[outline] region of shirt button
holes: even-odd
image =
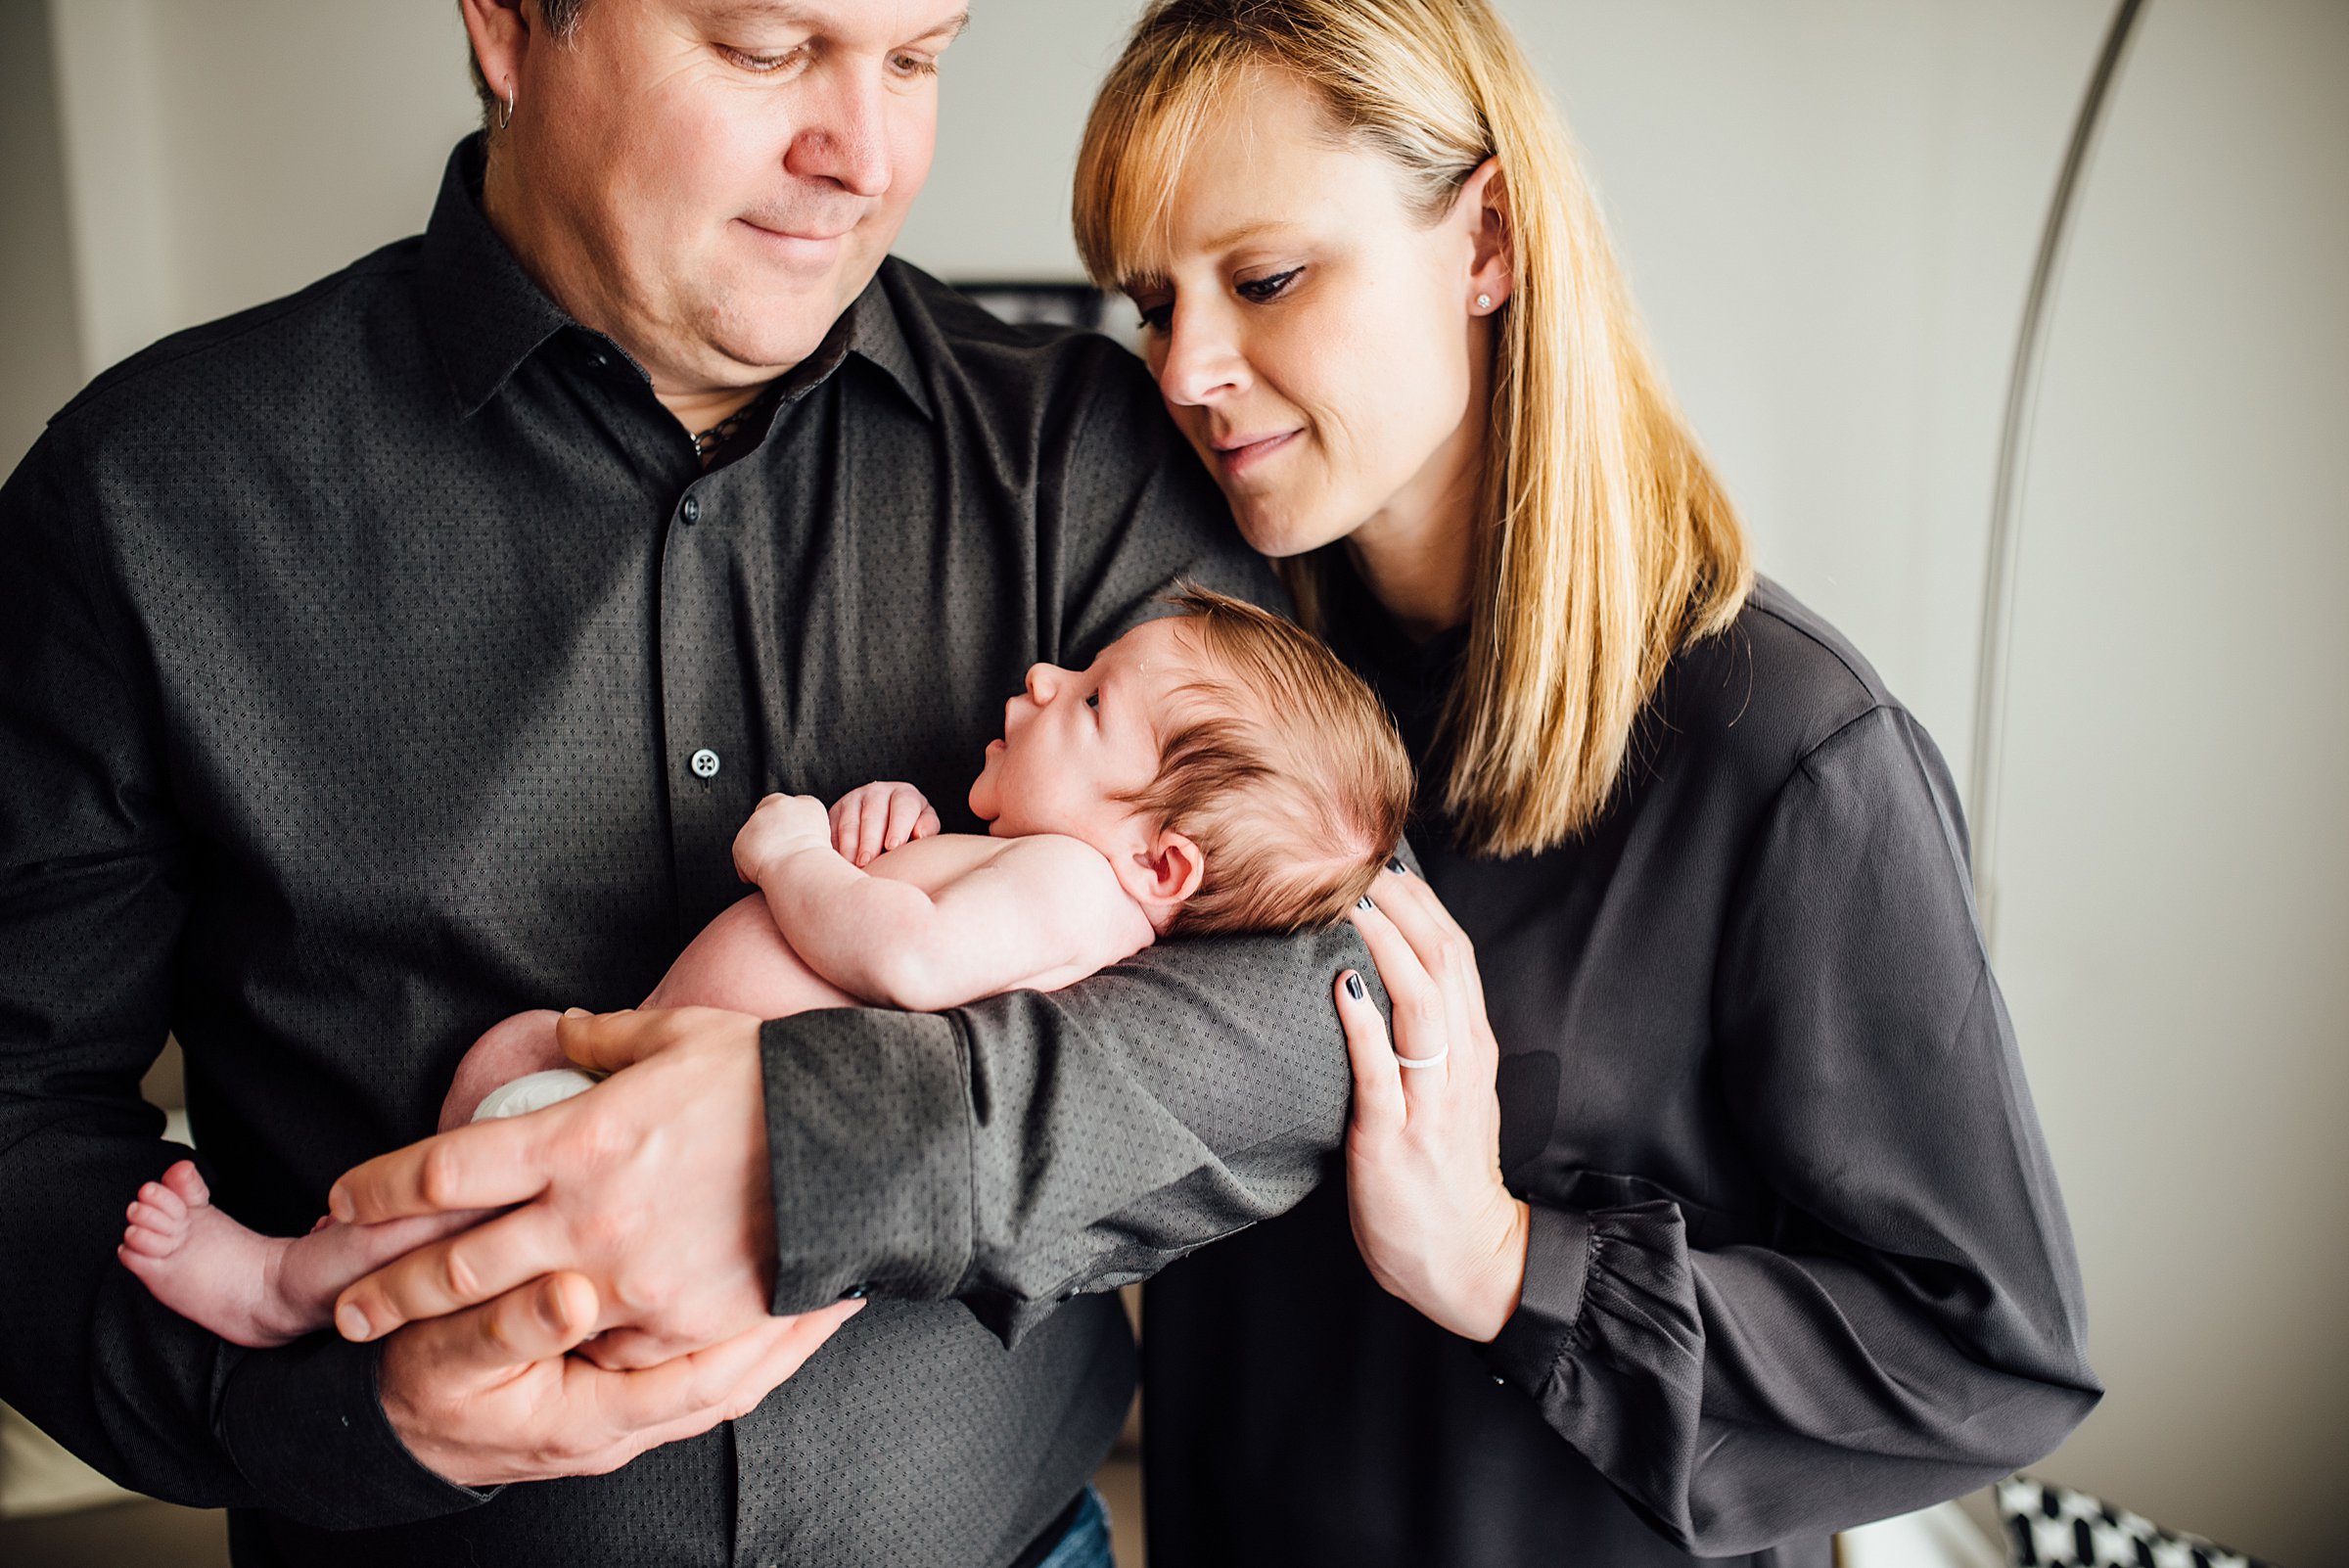
[[[1497,1386],[1507,1386],[1505,1377],[1500,1375],[1493,1375],[1491,1378],[1492,1383]]]
[[[689,494],[683,500],[681,511],[682,520],[688,527],[697,524],[701,514],[701,505],[697,496]]]
[[[705,780],[711,779],[717,775],[720,769],[720,759],[714,751],[704,748],[696,751],[689,760],[690,770],[698,777]]]

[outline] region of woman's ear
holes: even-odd
[[[1506,184],[1497,158],[1488,158],[1470,174],[1455,198],[1454,218],[1470,228],[1472,247],[1468,294],[1471,312],[1483,316],[1498,309],[1514,293],[1513,227],[1509,212]]]
[[[1169,828],[1161,829],[1146,848],[1134,854],[1135,879],[1142,885],[1141,900],[1177,906],[1198,891],[1204,877],[1204,858],[1194,839]]]

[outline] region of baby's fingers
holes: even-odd
[[[889,806],[885,848],[893,850],[925,833],[924,822],[929,824],[926,832],[935,833],[938,829],[938,819],[920,793],[909,786],[899,786],[892,792]]]
[[[834,849],[839,854],[856,864],[863,864],[857,853],[862,814],[862,791],[856,791],[845,796],[832,807],[830,813]]]

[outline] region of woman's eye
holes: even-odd
[[[1260,303],[1268,301],[1284,292],[1306,270],[1300,266],[1277,274],[1241,283],[1235,286],[1236,291],[1243,299]]]
[[[1144,331],[1165,332],[1171,324],[1174,306],[1172,301],[1143,304],[1136,300],[1140,326]]]

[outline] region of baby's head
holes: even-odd
[[[1242,601],[1188,587],[1169,596],[1179,615],[1144,623],[1112,644],[1084,670],[1034,666],[1023,692],[1007,703],[1004,738],[992,743],[969,805],[998,834],[1061,833],[1080,838],[1101,851],[1160,931],[1201,935],[1291,931],[1334,922],[1364,893],[1401,839],[1412,790],[1408,759],[1388,715],[1368,687],[1310,634]]]

